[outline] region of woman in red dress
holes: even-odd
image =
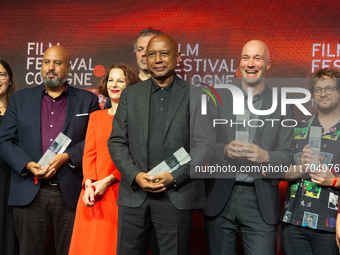
[[[118,207],[116,204],[118,193],[120,174],[111,159],[107,145],[107,141],[111,133],[113,120],[122,90],[131,85],[140,81],[129,66],[119,63],[111,66],[106,72],[98,88],[101,94],[111,99],[112,106],[111,108],[91,113],[89,120],[85,143],[83,161],[83,176],[84,174],[83,188],[78,202],[69,255],[77,255],[94,254],[99,255],[116,254],[117,233],[118,219]]]

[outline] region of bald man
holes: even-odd
[[[200,107],[194,104],[199,102],[190,100],[190,94],[199,90],[175,75],[175,69],[180,60],[180,53],[174,40],[168,35],[160,34],[151,39],[147,48],[147,65],[152,78],[125,89],[122,93],[115,117],[112,133],[108,141],[108,145],[112,159],[122,175],[117,202],[119,206],[118,225],[118,241],[117,254],[124,255],[145,254],[151,229],[154,226],[158,242],[159,253],[164,255],[181,254],[190,254],[190,236],[193,210],[205,207],[205,193],[203,181],[190,179],[190,170],[187,164],[180,167],[172,173],[163,173],[153,176],[146,173],[182,147],[188,152],[203,160],[206,152],[213,153],[214,147],[213,135],[209,135],[211,129],[207,121],[203,120],[203,125],[194,125],[194,122],[203,118],[200,113]],[[198,142],[199,134],[203,134]],[[195,156],[191,159],[195,161]]]
[[[100,109],[98,105],[98,97],[87,91],[74,88],[67,83],[67,75],[71,69],[70,54],[63,46],[52,46],[44,52],[41,74],[43,83],[39,86],[21,90],[13,94],[9,102],[0,133],[0,153],[5,161],[11,166],[11,182],[9,200],[9,205],[14,206],[13,210],[16,233],[20,244],[20,254],[44,254],[49,228],[51,221],[54,231],[56,254],[68,254],[72,231],[76,205],[81,190],[82,176],[82,169],[81,164],[85,137],[89,114],[94,111]],[[46,166],[42,166],[37,163],[61,131],[73,141],[63,153],[56,155]]]
[[[205,212],[205,219],[209,250],[209,255],[236,254],[236,240],[241,232],[245,254],[275,254],[276,225],[279,221],[280,202],[278,184],[280,180],[265,177],[260,170],[259,174],[239,173],[234,176],[226,175],[224,179],[213,179],[206,182],[208,194]],[[248,119],[274,119],[279,120],[275,124],[265,123],[259,128],[257,123],[247,127],[249,137],[247,142],[242,143],[235,140],[235,125],[217,125],[215,131],[217,141],[216,162],[220,165],[234,167],[240,172],[244,166],[256,166],[260,168],[265,165],[277,166],[290,164],[292,139],[293,139],[293,128],[280,126],[283,119],[293,119],[293,107],[287,107],[287,116],[281,116],[281,104],[279,100],[277,109],[271,115],[259,116],[251,112]],[[244,45],[241,55],[240,68],[242,76],[242,82],[237,86],[242,92],[244,96],[244,107],[248,110],[247,98],[249,89],[252,88],[252,103],[254,108],[260,110],[266,110],[272,107],[272,92],[265,84],[266,73],[271,67],[270,53],[267,45],[258,40],[252,40]],[[230,91],[226,89],[219,89],[218,92],[222,100],[223,107],[219,108],[213,107],[215,118],[231,120],[235,123],[237,118],[233,113],[233,98]]]

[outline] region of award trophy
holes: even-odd
[[[313,170],[317,169],[319,165],[319,156],[321,144],[321,139],[322,129],[321,127],[311,126],[310,129],[310,136],[309,140],[310,148],[309,148],[313,153],[314,158],[309,168]]]
[[[249,112],[246,108],[244,111],[244,115],[236,115],[236,126],[235,141],[241,142],[244,143],[248,143],[249,141],[248,120],[249,122]],[[237,153],[241,154],[245,154],[249,152],[243,151],[238,151]]]
[[[38,164],[39,164],[44,167],[48,166],[47,165],[52,159],[55,155],[64,153],[64,152],[68,146],[71,142],[71,139],[67,137],[67,136],[60,132],[59,134],[39,161]]]

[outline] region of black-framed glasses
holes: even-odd
[[[327,95],[331,95],[334,91],[338,89],[337,87],[327,87],[325,88],[315,88],[314,91],[314,95],[321,95],[322,91],[323,89]]]
[[[3,80],[7,78],[8,74],[7,72],[0,72],[0,80]]]

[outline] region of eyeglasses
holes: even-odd
[[[7,72],[0,72],[0,80],[3,80],[7,78],[8,74]]]
[[[314,95],[321,95],[322,91],[323,89],[327,95],[331,95],[334,91],[338,89],[337,87],[327,87],[325,88],[318,88],[314,89]]]

